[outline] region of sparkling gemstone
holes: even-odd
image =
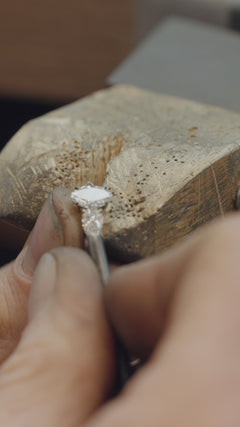
[[[112,199],[112,194],[106,190],[102,187],[95,186],[89,182],[87,185],[78,188],[71,193],[71,197],[72,201],[82,208],[82,222],[83,228],[86,234],[96,234],[100,233],[102,227],[103,221],[103,209],[108,202]]]
[[[100,232],[102,227],[103,221],[103,217],[102,210],[95,207],[94,208],[90,208],[86,209],[83,210],[82,221],[82,223],[85,233],[88,233],[95,234]]]
[[[79,206],[83,208],[86,208],[91,206],[102,207],[106,205],[112,198],[112,194],[108,191],[103,188],[104,187],[95,186],[90,183],[86,185],[78,188],[73,191],[71,195],[72,200]]]

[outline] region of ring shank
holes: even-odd
[[[102,237],[101,236],[100,232],[98,233],[88,233],[87,236],[87,242],[88,250],[99,271],[103,287],[105,287],[109,278],[110,274],[109,269],[107,257]]]

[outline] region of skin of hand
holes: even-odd
[[[28,243],[16,261],[1,270],[0,322],[0,336],[2,363],[0,370],[0,425],[27,427],[82,427],[154,426],[175,427],[240,427],[240,402],[240,306],[240,216],[236,214],[217,221],[199,230],[183,242],[161,255],[116,269],[112,274],[105,293],[102,292],[95,266],[84,251],[74,248],[57,246],[82,246],[81,226],[69,201],[69,194],[58,189],[45,204]],[[115,359],[112,332],[112,326],[132,354],[146,361],[117,397],[109,399],[114,382]]]

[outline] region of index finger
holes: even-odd
[[[216,312],[216,297],[218,293],[219,311],[223,310],[222,306],[232,291],[227,284],[239,282],[240,220],[239,215],[231,215],[223,220],[219,220],[197,232],[183,242],[164,254],[120,268],[113,273],[106,291],[107,308],[114,327],[130,352],[139,357],[145,358],[151,353],[162,334],[171,328],[179,328],[182,324],[191,326],[193,319],[189,320],[192,315],[211,316],[201,308],[208,299],[211,303],[207,310]]]

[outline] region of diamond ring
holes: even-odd
[[[82,209],[82,225],[86,236],[87,244],[87,248],[99,271],[103,286],[105,286],[109,276],[109,270],[106,253],[101,235],[101,231],[103,223],[103,212],[105,207],[112,200],[112,194],[103,187],[96,186],[91,183],[87,183],[86,185],[76,188],[71,194],[72,201]]]
[[[74,203],[82,209],[82,225],[86,236],[87,244],[87,248],[99,271],[102,283],[104,288],[109,278],[109,270],[107,258],[102,237],[101,236],[101,231],[103,223],[103,212],[105,207],[112,200],[112,194],[103,187],[96,186],[91,183],[87,183],[86,185],[76,188],[71,194],[71,198]],[[117,338],[116,337],[116,342],[118,358],[117,362],[118,368],[117,389],[120,390],[126,382],[132,372],[127,353]]]

